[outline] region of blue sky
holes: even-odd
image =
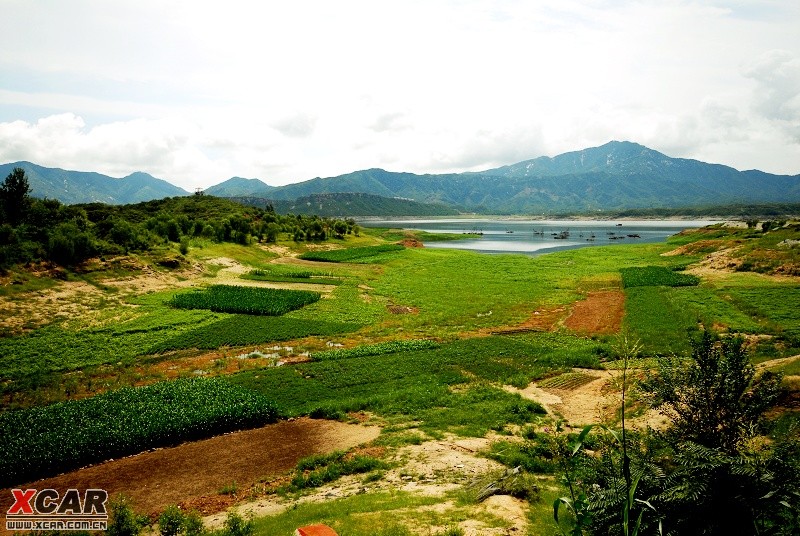
[[[621,140],[635,141],[670,155],[783,174],[800,174],[800,3],[789,1],[512,1],[256,1],[0,0],[0,162],[27,160],[51,167],[102,172],[116,177],[142,170],[186,188],[206,187],[233,176],[258,177],[273,186],[373,167],[421,173],[478,170]]]

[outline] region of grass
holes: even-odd
[[[347,412],[366,410],[385,416],[420,422],[419,429],[434,436],[447,431],[466,436],[481,436],[491,429],[502,430],[507,423],[525,424],[544,412],[540,406],[501,389],[499,385],[518,381],[521,375],[525,383],[574,366],[599,366],[597,342],[566,335],[537,334],[511,337],[493,337],[459,340],[435,348],[304,363],[294,366],[243,372],[230,377],[229,381],[263,392],[274,399],[285,415],[309,414],[330,417],[343,417]]]
[[[402,535],[409,534],[407,526],[421,525],[422,521],[414,517],[421,510],[435,505],[441,502],[441,498],[421,496],[406,492],[394,491],[358,495],[329,501],[297,504],[278,515],[256,518],[254,534],[268,536],[292,536],[297,527],[320,523],[326,524],[331,527],[339,534],[351,536]],[[450,521],[459,514],[446,512],[441,515],[442,521]]]
[[[394,315],[383,324],[372,328],[382,335],[396,332],[400,328],[417,336],[445,338],[457,336],[463,332],[495,326],[520,323],[540,307],[567,305],[580,298],[584,282],[595,290],[599,281],[616,285],[620,267],[659,264],[670,266],[685,263],[685,259],[659,256],[668,249],[665,245],[642,244],[587,248],[559,252],[532,258],[524,255],[490,255],[464,251],[424,249],[409,249],[383,265],[384,270],[379,279],[369,283],[374,289],[372,294],[390,298],[393,303],[418,308],[419,315]]]
[[[363,474],[378,470],[384,470],[388,468],[388,463],[372,456],[357,454],[351,454],[341,451],[337,451],[329,454],[317,455],[301,459],[296,467],[294,476],[284,490],[295,492],[311,488],[315,488],[336,480],[343,476],[355,474]]]
[[[785,375],[800,375],[800,359],[796,359],[776,369],[781,372]]]

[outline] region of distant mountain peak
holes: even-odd
[[[253,178],[233,177],[220,183],[205,189],[204,192],[208,195],[212,195],[220,197],[246,197],[250,196],[257,197],[262,197],[270,190],[274,188],[259,179]]]

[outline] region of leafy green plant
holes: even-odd
[[[633,267],[621,269],[623,287],[628,288],[642,286],[693,286],[698,285],[700,281],[698,277],[688,274],[683,274],[662,266],[648,266],[646,267]]]
[[[252,520],[246,520],[240,515],[234,512],[229,512],[224,523],[223,536],[251,536],[254,531],[254,524]]]
[[[217,312],[279,316],[319,300],[321,295],[315,292],[279,289],[233,286],[227,285],[214,285],[204,289],[175,295],[169,303],[174,307],[188,309],[205,309]]]
[[[175,505],[170,505],[160,514],[158,520],[159,530],[160,536],[177,536],[183,531],[185,522],[185,514]]]
[[[107,532],[108,536],[138,536],[144,527],[148,525],[149,521],[147,517],[138,515],[135,513],[130,503],[130,499],[123,495],[117,495],[110,500],[108,504],[109,508],[109,522]]]
[[[192,510],[185,515],[183,527],[185,536],[201,536],[206,533],[206,531],[201,516],[196,510]]]

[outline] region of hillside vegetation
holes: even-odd
[[[288,235],[295,241],[324,241],[332,237],[342,238],[358,229],[353,219],[339,220],[314,216],[277,215],[272,209],[246,207],[228,200],[200,195],[168,198],[128,205],[111,205],[100,203],[65,205],[57,200],[32,198],[27,176],[22,168],[15,168],[4,181],[3,200],[0,212],[0,269],[26,263],[48,261],[64,266],[74,266],[92,257],[121,255],[134,251],[142,252],[177,244],[181,254],[187,253],[188,239],[199,238],[247,245],[252,242],[275,242],[280,235]]]
[[[746,221],[683,232],[664,243],[621,244],[563,251],[534,257],[403,246],[397,240],[417,244],[426,238],[411,231],[358,229],[347,220],[280,215],[208,196],[190,196],[126,206],[88,205],[73,207],[33,199],[19,214],[6,208],[4,230],[47,251],[60,226],[73,225],[90,240],[116,248],[117,265],[94,256],[63,265],[56,278],[36,265],[9,264],[0,295],[0,388],[4,486],[17,486],[85,464],[279,421],[340,422],[381,428],[376,440],[345,452],[325,452],[299,461],[291,473],[261,474],[258,455],[244,458],[252,468],[247,481],[229,482],[215,494],[180,497],[181,513],[203,507],[209,515],[239,502],[242,510],[266,504],[247,529],[261,535],[290,534],[300,525],[324,522],[343,534],[494,534],[513,532],[550,535],[623,533],[625,527],[649,533],[712,534],[797,534],[800,466],[800,367],[800,286],[798,276],[800,229],[796,221]],[[122,223],[152,242],[140,250],[105,238]],[[54,224],[41,227],[48,241],[34,241],[30,212],[52,215]],[[138,479],[123,476],[113,482],[137,498],[153,492],[137,488]],[[171,448],[149,452],[169,465]],[[151,520],[177,506],[160,503]],[[209,460],[198,479],[217,470]],[[271,445],[259,445],[259,455],[269,457]],[[291,448],[306,438],[286,437]]]

